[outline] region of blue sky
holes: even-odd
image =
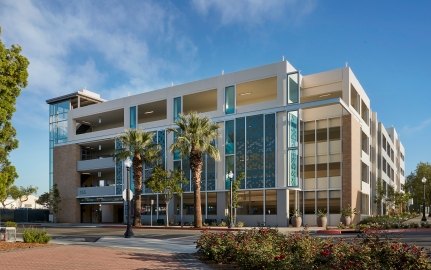
[[[20,44],[30,61],[28,86],[19,98],[13,122],[17,129],[20,146],[10,157],[20,173],[16,185],[34,185],[39,187],[39,194],[48,189],[48,107],[44,100],[84,88],[100,93],[107,100],[167,86],[218,75],[222,70],[229,72],[279,61],[284,57],[304,74],[308,74],[344,66],[346,62],[351,67],[370,97],[372,110],[378,112],[378,117],[388,127],[395,125],[406,149],[406,174],[410,173],[420,161],[431,162],[431,93],[428,80],[431,76],[431,28],[431,1],[364,1],[262,0],[246,1],[240,0],[150,1],[55,1],[1,0],[0,5],[0,25],[2,29],[2,40],[9,46],[15,43]]]

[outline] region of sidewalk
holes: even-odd
[[[121,269],[125,270],[142,269],[213,269],[202,263],[193,254],[169,253],[161,253],[130,249],[123,249],[77,245],[50,245],[45,247],[17,250],[1,253],[1,269],[10,270],[20,269],[39,270],[55,269],[70,270],[81,269],[104,270],[114,270]]]

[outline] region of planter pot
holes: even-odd
[[[327,217],[325,216],[321,216],[323,217],[317,217],[317,223],[318,227],[322,227],[326,228],[327,226]]]
[[[352,221],[352,218],[349,216],[342,216],[341,219],[341,223],[342,221],[343,225],[348,226],[350,226]]]
[[[299,217],[292,217],[292,223],[293,227],[297,227],[295,228],[301,227],[302,221],[302,217],[298,216]]]

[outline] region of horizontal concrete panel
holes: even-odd
[[[84,171],[88,171],[100,169],[114,168],[115,167],[115,163],[113,158],[111,157],[107,157],[109,158],[103,158],[87,160],[83,160],[77,161],[77,171],[81,172]]]
[[[115,186],[102,186],[98,187],[82,187],[77,189],[77,197],[79,198],[92,197],[107,196],[111,196],[115,195]]]

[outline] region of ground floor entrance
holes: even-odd
[[[123,223],[123,203],[95,203],[91,204],[80,204],[81,210],[81,223]]]

